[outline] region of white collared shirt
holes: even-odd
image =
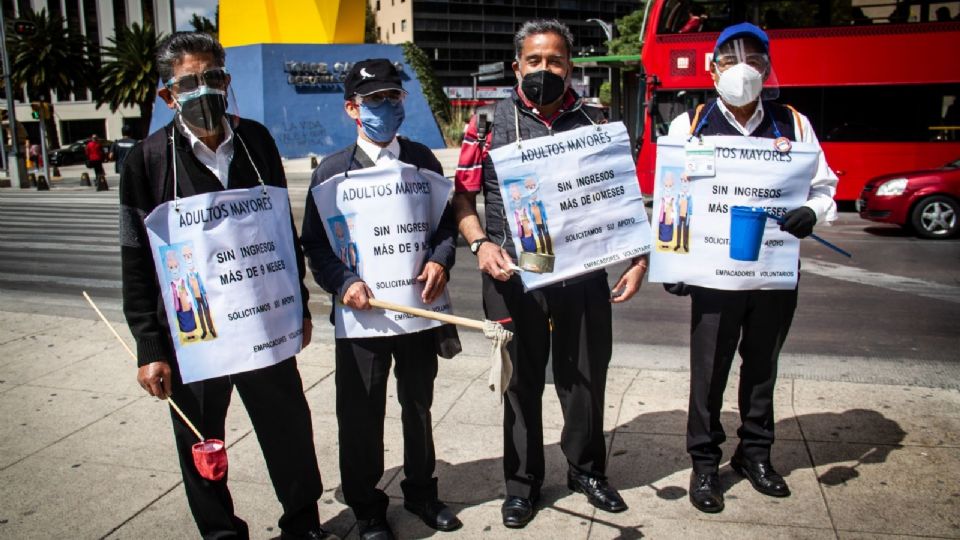
[[[374,163],[381,164],[381,159],[385,160],[394,159],[399,159],[400,147],[398,140],[395,136],[386,147],[381,147],[376,144],[366,140],[362,136],[358,136],[357,141],[357,145]]]
[[[837,217],[836,204],[834,200],[838,178],[829,167],[821,148],[819,155],[817,171],[812,179],[808,199],[805,204],[816,213],[818,224],[834,221]],[[764,117],[763,107],[759,106],[745,125],[741,125],[721,100],[717,99],[717,107],[731,126],[735,127],[743,136],[749,136],[760,124]],[[799,142],[814,143],[819,148],[819,141],[807,117],[799,112],[794,116],[794,132],[800,134]],[[691,129],[689,114],[685,112],[677,116],[670,124],[668,135],[684,137],[689,136]],[[705,107],[702,114],[708,113]]]
[[[181,125],[189,140],[194,154],[202,164],[208,168],[226,189],[229,183],[229,168],[234,155],[233,131],[225,116],[222,121],[224,128],[224,139],[215,151],[212,150],[191,131],[188,125],[180,119]]]

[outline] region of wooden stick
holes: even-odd
[[[102,320],[132,358],[137,361],[136,355],[102,313],[86,291],[82,291],[83,295]],[[171,397],[166,400],[197,437],[201,441],[206,440],[199,431],[176,404]]]
[[[477,329],[483,331],[485,322],[481,321],[432,311],[393,303],[370,297],[369,302],[371,306],[378,308],[391,310],[418,316],[439,321]]]

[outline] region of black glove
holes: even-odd
[[[815,212],[807,206],[802,206],[786,213],[784,216],[780,226],[780,230],[787,232],[798,238],[804,238],[812,234],[814,226],[817,220]]]
[[[689,286],[682,282],[676,283],[663,283],[663,287],[668,293],[679,296],[685,296],[689,295],[691,291]]]

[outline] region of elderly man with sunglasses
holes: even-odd
[[[359,536],[365,540],[387,540],[395,538],[386,519],[389,497],[376,486],[384,474],[384,424],[388,376],[393,357],[403,436],[404,478],[401,482],[405,508],[419,517],[429,528],[449,532],[462,527],[459,519],[438,497],[431,413],[434,385],[438,369],[438,354],[449,357],[460,350],[454,329],[444,326],[415,332],[381,337],[336,338],[336,409],[339,428],[341,478],[344,498],[357,518]],[[354,63],[344,82],[344,111],[356,125],[357,142],[324,158],[313,174],[310,189],[344,172],[371,167],[394,160],[442,174],[441,164],[426,146],[396,135],[404,119],[404,93],[399,73],[388,59],[373,59]],[[314,198],[308,193],[302,230],[303,245],[310,269],[319,285],[343,304],[355,310],[371,310],[372,291],[359,274],[367,262],[359,260],[360,270],[338,256],[331,246]],[[455,258],[457,230],[449,204],[430,242],[430,254],[417,280],[423,284],[422,301],[428,305],[443,294]],[[388,197],[381,204],[405,204]]]
[[[288,358],[270,366],[184,384],[181,379],[175,345],[168,322],[143,218],[171,199],[261,185],[287,187],[278,150],[268,130],[259,123],[225,114],[230,78],[224,67],[225,50],[208,34],[179,32],[168,37],[160,46],[156,61],[164,85],[157,93],[176,114],[174,120],[133,148],[125,160],[120,179],[120,227],[124,312],[138,348],[138,381],[149,394],[163,400],[171,396],[207,438],[224,439],[226,413],[235,386],[254,426],[277,497],[284,510],[279,522],[282,539],[336,538],[322,530],[317,503],[323,491],[317,463],[310,415],[295,357]],[[200,476],[193,463],[191,447],[198,441],[182,419],[172,413],[174,433],[187,499],[200,533],[204,538],[249,538],[248,525],[236,515],[226,476],[216,482]],[[302,282],[306,271],[291,217],[290,228],[299,272],[303,311],[303,347],[310,342],[311,327],[307,303],[308,293]],[[287,216],[272,216],[282,229]]]
[[[669,293],[692,296],[690,363],[691,377],[686,440],[692,463],[689,496],[692,505],[702,512],[715,513],[724,510],[724,497],[718,474],[725,436],[720,417],[724,391],[732,364],[738,349],[742,360],[739,385],[739,443],[730,463],[733,469],[747,478],[756,490],[771,497],[788,497],[791,489],[770,462],[774,436],[773,394],[776,383],[778,356],[788,334],[797,304],[798,290],[723,290],[677,283],[664,285]],[[673,119],[668,135],[687,137],[723,135],[767,138],[779,152],[789,152],[793,141],[820,145],[808,119],[791,107],[761,99],[761,89],[772,74],[769,39],[764,31],[748,22],[727,27],[716,41],[711,72],[719,97]],[[837,180],[820,151],[817,169],[811,179],[806,203],[785,213],[781,229],[801,239],[811,234],[815,224],[836,219],[835,191]],[[698,202],[706,207],[710,200]]]

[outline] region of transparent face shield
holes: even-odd
[[[223,131],[223,122],[227,120],[232,128],[236,128],[239,122],[239,109],[233,92],[229,91],[230,77],[225,67],[209,68],[201,73],[184,74],[165,83],[166,88],[170,91],[175,101],[177,121],[175,124],[179,130],[189,129],[196,137],[203,137],[217,134]]]
[[[755,40],[738,38],[730,40],[723,44],[713,58],[714,68],[721,79],[717,84],[719,93],[723,96],[725,90],[739,94],[752,92],[751,86],[757,84],[760,98],[766,100],[774,100],[779,97],[780,91],[778,79],[770,61],[769,56]],[[753,80],[754,72],[759,73],[759,83]],[[727,76],[723,74],[730,71]]]

